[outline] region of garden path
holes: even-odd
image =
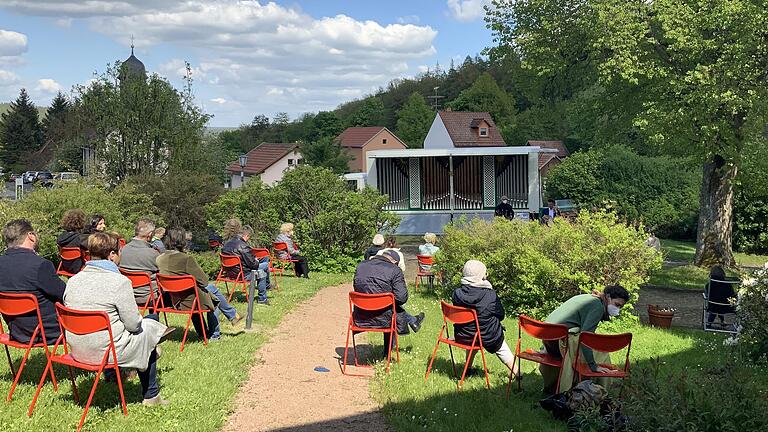
[[[686,289],[679,289],[667,287],[642,286],[640,292],[638,301],[635,305],[635,309],[644,323],[648,321],[647,304],[654,304],[675,307],[676,312],[672,322],[673,326],[678,327],[701,328],[701,323],[703,302],[701,291]]]
[[[235,410],[222,429],[227,432],[266,431],[390,431],[377,405],[370,399],[368,380],[364,378],[349,377],[341,374],[338,358],[338,347],[344,347],[349,310],[347,293],[352,289],[351,284],[325,288],[284,318],[269,341],[257,353],[257,364],[250,370],[248,380],[240,389],[235,401]],[[330,372],[317,372],[313,369],[319,366],[327,368]]]

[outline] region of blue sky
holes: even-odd
[[[95,72],[104,72],[107,63],[128,58],[132,33],[135,37],[136,53],[150,71],[168,77],[178,88],[185,60],[192,64],[197,103],[214,116],[212,126],[234,126],[251,120],[255,114],[273,115],[284,110],[293,118],[302,113],[332,108],[340,103],[366,94],[396,78],[412,76],[438,62],[447,67],[453,57],[459,64],[466,55],[474,55],[491,44],[491,35],[482,18],[482,6],[489,0],[345,0],[302,1],[174,0],[0,0],[0,101],[8,101],[16,97],[21,86],[27,88],[36,103],[45,106],[58,89],[68,93],[73,85],[86,84]]]

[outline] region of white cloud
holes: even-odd
[[[226,103],[227,101],[226,99],[219,97],[218,98],[214,98],[210,99],[210,102],[221,105]]]
[[[35,88],[35,90],[39,92],[52,94],[62,90],[62,86],[54,80],[49,78],[39,79]]]
[[[5,57],[18,56],[27,51],[27,36],[21,33],[0,29],[0,57]]]
[[[63,28],[70,28],[72,25],[72,18],[62,18],[55,20],[55,24],[60,27]]]
[[[491,6],[491,0],[447,0],[447,5],[451,14],[456,20],[465,22],[477,20],[485,15],[484,6]]]
[[[73,17],[108,16],[121,16],[159,9],[170,9],[177,5],[185,4],[176,0],[77,0],[73,1],[67,0],[3,0],[3,7],[24,14],[42,16]]]
[[[0,70],[0,86],[7,86],[12,85],[18,82],[19,80],[18,76],[14,73],[9,71]]]
[[[418,24],[420,21],[420,17],[417,15],[408,15],[406,16],[402,16],[397,18],[397,22],[401,24]]]

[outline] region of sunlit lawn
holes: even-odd
[[[478,355],[474,364],[475,374],[466,381],[462,390],[457,392],[451,369],[448,347],[441,345],[433,371],[425,384],[424,374],[442,323],[438,301],[432,297],[413,295],[406,308],[413,313],[424,311],[427,317],[420,332],[401,338],[401,362],[393,367],[389,377],[379,368],[377,378],[371,382],[372,396],[382,404],[385,413],[397,431],[566,431],[565,424],[552,419],[551,415],[540,408],[542,382],[536,365],[529,362],[523,362],[524,379],[522,392],[518,392],[514,384],[510,399],[505,399],[505,388],[507,381],[507,370],[494,354],[486,356],[491,373],[491,390],[485,389],[481,370],[482,364]],[[725,349],[722,345],[722,336],[697,331],[677,330],[662,330],[638,325],[629,329],[634,335],[631,355],[632,367],[648,363],[652,357],[661,357],[661,367],[678,373],[700,374],[707,365],[719,364],[725,356]],[[513,348],[517,337],[516,320],[508,318],[505,322],[507,343]],[[380,335],[371,336],[377,353],[381,350]],[[459,367],[463,367],[463,352],[454,350]],[[538,348],[538,343],[526,338],[529,347]]]
[[[665,253],[665,259],[672,261],[682,261],[692,263],[694,259],[696,245],[695,241],[681,241],[677,240],[661,239],[662,249]],[[735,252],[734,256],[738,265],[754,267],[761,266],[768,261],[768,256],[764,255],[750,254]]]
[[[124,383],[129,414],[126,418],[121,412],[116,385],[101,381],[94,402],[88,414],[84,430],[93,431],[217,431],[232,410],[232,400],[239,385],[247,378],[249,366],[253,364],[255,351],[269,338],[270,332],[291,309],[314,294],[321,288],[349,281],[351,275],[328,275],[313,273],[311,280],[283,277],[279,292],[270,292],[272,306],[255,306],[254,319],[255,332],[247,333],[242,331],[245,320],[234,329],[225,320],[222,324],[223,339],[204,347],[192,329],[183,353],[179,352],[182,330],[176,330],[173,340],[162,343],[163,353],[158,362],[162,396],[172,402],[168,408],[146,408],[141,405],[140,383],[136,380]],[[59,392],[55,394],[49,380],[43,390],[32,418],[27,418],[26,413],[44,366],[44,356],[40,352],[31,355],[11,403],[4,401],[13,379],[4,358],[0,362],[0,394],[4,400],[0,404],[0,432],[75,430],[84,406],[75,404],[65,368],[56,368],[56,375],[60,383]],[[86,400],[93,381],[93,374],[80,373],[76,379],[82,402]],[[181,328],[187,321],[177,316],[168,316],[170,324]],[[242,296],[235,304],[240,313],[245,315],[247,307]],[[17,366],[21,350],[11,350]]]

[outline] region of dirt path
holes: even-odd
[[[248,380],[241,388],[236,398],[236,409],[222,429],[228,432],[263,431],[390,431],[376,404],[369,397],[368,379],[343,376],[339,368],[337,349],[344,346],[348,316],[348,293],[352,286],[348,284],[322,290],[283,319],[272,338],[256,354],[258,362],[250,371]],[[327,368],[330,372],[317,372],[313,369],[319,366]]]

